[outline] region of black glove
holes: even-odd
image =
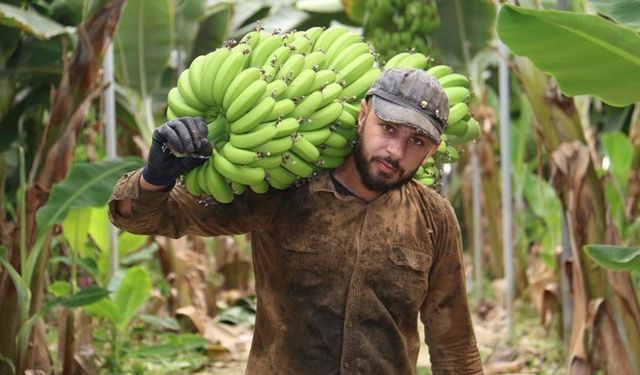
[[[212,153],[212,147],[207,138],[208,129],[206,124],[202,118],[183,117],[178,119],[169,121],[158,128],[153,132],[151,145],[147,162],[142,173],[145,180],[151,184],[163,186],[173,185],[177,177],[203,164]]]

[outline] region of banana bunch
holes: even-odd
[[[434,51],[431,41],[427,36],[440,26],[440,20],[436,0],[415,1],[405,0],[370,0],[365,2],[363,25],[364,36],[373,44],[383,60],[387,60],[393,56],[412,48],[418,51]]]
[[[238,195],[249,189],[257,193],[265,193],[270,188],[285,189],[325,169],[332,169],[341,165],[352,150],[357,134],[354,130],[359,112],[360,101],[381,72],[372,49],[359,35],[341,26],[324,29],[319,27],[281,34],[255,30],[247,34],[237,43],[228,40],[223,47],[194,59],[190,66],[178,78],[177,86],[170,90],[167,99],[167,118],[172,119],[184,116],[199,116],[205,119],[209,130],[208,137],[214,148],[212,156],[202,165],[184,176],[183,182],[190,193],[197,196],[206,195],[219,202],[230,203]]]
[[[394,56],[384,65],[384,69],[395,68],[409,68],[426,69],[426,73],[436,78],[444,89],[449,101],[449,113],[441,144],[435,154],[434,159],[436,163],[454,162],[459,159],[459,152],[454,146],[469,142],[477,138],[480,133],[479,123],[471,116],[467,103],[471,96],[469,88],[470,84],[469,80],[466,76],[454,72],[450,66],[444,65],[437,65],[428,67],[430,61],[424,54],[413,52],[403,52]],[[432,163],[421,167],[416,174],[416,179],[429,185],[433,184],[439,175],[439,169]]]

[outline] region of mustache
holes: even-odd
[[[388,157],[375,157],[372,159],[383,161],[393,167],[393,168],[400,169],[399,163],[398,161],[391,158],[392,157],[386,156]]]

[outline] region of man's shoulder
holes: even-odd
[[[429,204],[429,206],[441,208],[446,207],[450,207],[450,202],[437,191],[433,188],[422,183],[414,179],[412,179],[407,185],[409,192],[418,196],[420,200],[422,200]]]

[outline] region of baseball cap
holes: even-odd
[[[383,71],[365,96],[366,98],[373,96],[372,101],[375,114],[382,120],[407,126],[414,128],[435,141],[439,142],[447,121],[449,113],[449,105],[447,96],[437,79],[422,70],[410,68],[396,68]]]

